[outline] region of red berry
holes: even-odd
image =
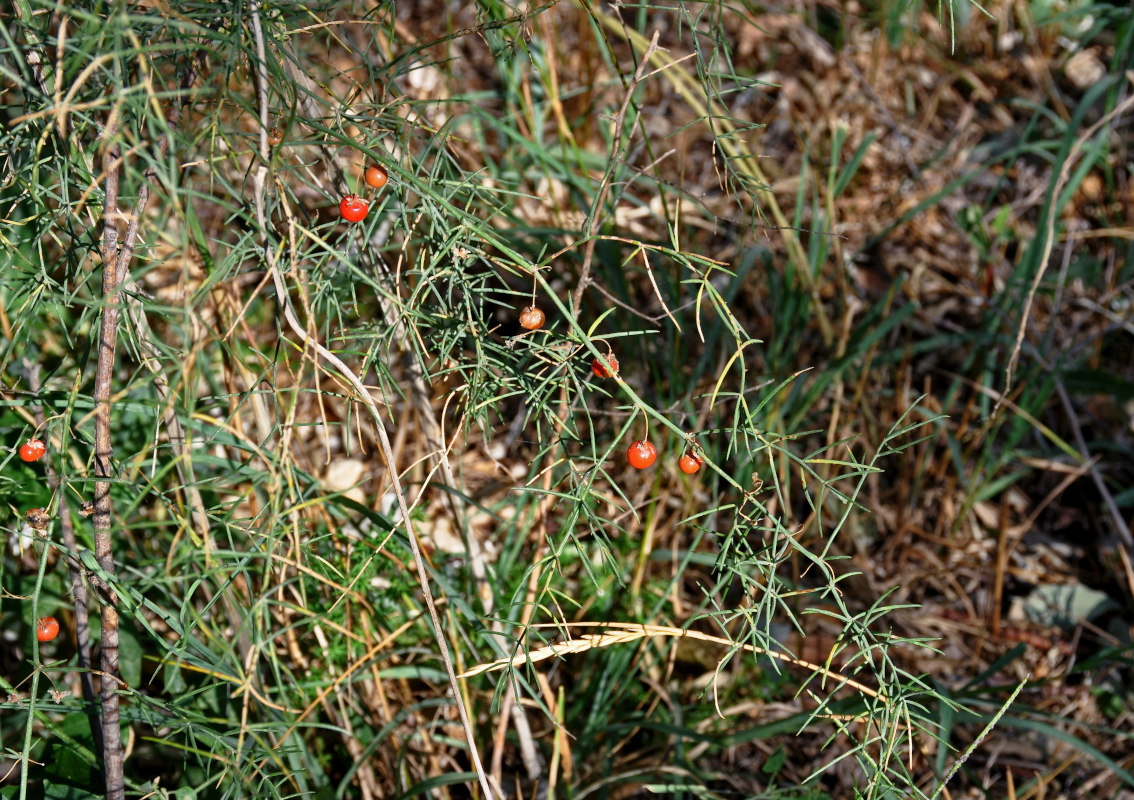
[[[373,188],[381,188],[388,182],[388,174],[386,169],[379,165],[372,165],[365,170],[364,177],[366,183]]]
[[[691,450],[687,450],[681,457],[679,461],[679,466],[682,471],[687,474],[693,474],[699,471],[704,461],[696,453]]]
[[[281,129],[277,127],[273,127],[268,131],[267,138],[269,145],[273,147],[277,146],[282,143],[284,137]]]
[[[339,205],[341,217],[348,222],[358,222],[363,220],[367,216],[369,208],[369,203],[364,199],[356,195],[352,194],[343,198]]]
[[[605,358],[605,364],[603,359],[598,358],[594,359],[591,366],[593,374],[599,378],[608,378],[618,373],[619,367],[619,362],[613,353],[608,353]]]
[[[41,642],[47,642],[53,640],[58,635],[60,628],[59,622],[53,616],[48,616],[39,619],[37,623],[37,639]]]
[[[645,440],[641,440],[633,442],[628,451],[627,456],[629,463],[634,467],[638,469],[645,469],[652,465],[656,459],[657,451],[653,444]]]
[[[26,462],[34,462],[43,456],[46,451],[46,445],[42,440],[36,439],[31,439],[19,447],[19,455],[22,460]]]
[[[521,327],[530,330],[535,330],[541,327],[544,323],[546,318],[544,312],[535,306],[529,306],[522,309],[519,319]]]

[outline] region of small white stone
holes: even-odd
[[[1064,72],[1068,79],[1080,90],[1084,90],[1104,79],[1107,71],[1106,67],[1100,60],[1093,49],[1078,51],[1068,60],[1064,67]]]
[[[355,487],[362,479],[367,466],[361,460],[350,458],[340,458],[331,462],[327,467],[322,482],[325,489],[329,492],[344,492]]]

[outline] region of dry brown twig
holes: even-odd
[[[1072,430],[1076,447],[1083,459],[1084,465],[1098,491],[1111,518],[1114,529],[1124,547],[1130,552],[1134,552],[1134,536],[1131,532],[1122,513],[1108,488],[1097,466],[1096,460],[1092,458],[1077,415],[1063,381],[1060,377],[1055,376],[1054,384]]]

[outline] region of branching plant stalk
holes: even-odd
[[[79,671],[81,689],[86,706],[95,753],[105,752],[94,686],[91,650],[89,597],[82,570],[74,559],[70,559],[69,566],[72,594],[75,602],[76,658]],[[32,12],[26,1],[14,3],[14,10],[23,27],[27,44],[25,58],[39,88],[44,97],[51,96],[40,55],[42,43],[32,24]],[[46,466],[48,485],[58,495],[57,512],[64,545],[69,553],[76,554],[78,549],[66,496],[65,488],[56,473],[52,461],[48,458]],[[26,358],[24,362],[31,392],[37,396],[42,388],[39,364]],[[35,412],[37,429],[43,429],[44,420],[42,408],[37,407]],[[21,797],[26,789],[26,780],[21,782]],[[26,766],[27,747],[24,756]],[[52,75],[53,83],[58,76]],[[64,131],[60,128],[61,138]]]
[[[94,463],[95,477],[93,521],[96,560],[106,575],[116,576],[111,534],[112,507],[110,493],[112,473],[111,398],[122,285],[128,280],[130,264],[139,233],[140,222],[151,194],[155,171],[152,166],[147,170],[120,246],[118,226],[121,218],[118,201],[121,158],[117,141],[117,115],[113,110],[103,132],[104,147],[105,201],[103,213],[103,305],[101,313],[94,393],[95,456]],[[116,686],[119,681],[119,621],[114,590],[102,580],[92,578],[102,595],[101,618],[102,643],[100,660],[103,677],[100,688],[102,709],[103,749],[107,799],[118,800],[124,797],[124,771],[118,696]],[[192,85],[204,58],[204,51],[198,53],[182,81],[183,91]],[[169,148],[169,133],[158,140],[154,162],[159,164]],[[180,120],[181,102],[177,100],[170,109],[167,119],[172,128]]]
[[[648,64],[648,56],[657,46],[658,34],[656,31],[647,52],[626,89],[622,104],[612,123],[614,131],[607,168],[601,181],[585,225],[586,240],[582,268],[573,294],[569,317],[573,325],[578,327],[578,316],[583,294],[591,282],[590,275],[598,238],[596,233],[603,220],[603,206],[618,163],[624,156],[629,143],[624,141],[624,122],[637,88],[646,77],[645,70]],[[544,498],[537,506],[537,531],[533,570],[529,579],[522,615],[519,623],[521,628],[527,628],[536,605],[535,600],[542,571],[541,565],[547,540],[546,521],[556,501],[551,489],[552,477],[550,466],[553,456],[549,450],[541,488]],[[498,727],[493,762],[493,775],[498,780],[501,773],[503,750],[503,720],[511,715],[520,731],[527,727],[522,706],[516,703],[515,685],[510,682],[501,705],[501,723]],[[565,387],[560,393],[555,437],[559,435],[567,423],[569,408],[567,392]],[[523,758],[531,780],[538,767],[538,758],[533,748],[523,746],[528,740],[521,734]],[[537,287],[542,284],[546,291],[547,286],[537,270],[533,270],[533,305]]]
[[[636,90],[645,76],[648,58],[643,58],[626,90],[623,102],[613,121],[614,134],[607,167],[595,196],[585,227],[586,240],[582,268],[573,294],[569,317],[573,326],[578,327],[578,316],[583,294],[591,282],[590,275],[598,238],[596,233],[603,220],[603,206],[618,163],[624,156],[628,143],[624,142],[624,121]],[[536,549],[520,621],[520,628],[527,628],[536,605],[535,600],[542,571],[541,565],[547,540],[546,521],[556,501],[551,489],[552,481],[551,463],[554,457],[549,450],[543,472],[542,488],[543,498],[536,508]],[[539,768],[538,756],[523,733],[527,723],[522,706],[517,703],[514,683],[509,683],[501,705],[501,722],[498,726],[492,767],[494,778],[500,780],[503,752],[504,719],[512,717],[520,734],[521,750],[529,779],[533,779]],[[560,392],[555,438],[559,435],[567,423],[569,408],[567,392],[565,387]],[[533,270],[533,306],[538,285],[549,288],[537,270]],[[647,55],[657,48],[658,33],[654,34]],[[554,304],[560,305],[559,299],[552,297]]]
[[[624,122],[635,92],[646,76],[645,72],[650,62],[650,58],[657,49],[659,33],[656,30],[625,93],[621,107],[613,119],[614,134],[610,150],[609,162],[598,189],[587,221],[585,233],[587,238],[583,263],[573,299],[573,308],[577,311],[580,307],[582,296],[590,282],[590,274],[597,241],[596,234],[603,218],[602,207],[611,184],[618,163],[624,156],[629,143],[624,141]]]
[[[119,308],[118,193],[120,154],[116,142],[117,126],[113,116],[104,131],[105,202],[103,216],[103,305],[101,313],[94,393],[95,477],[93,522],[96,559],[104,573],[113,576],[116,572],[111,537],[111,520],[112,510],[110,494],[112,471],[111,416],[111,398]],[[102,591],[101,620],[101,669],[104,674],[100,687],[102,710],[103,752],[107,800],[121,800],[124,796],[123,754],[116,681],[119,671],[118,615],[113,589],[99,579],[93,579]]]
[[[405,493],[396,469],[393,452],[380,410],[364,384],[345,363],[331,352],[306,331],[295,315],[272,246],[265,233],[264,256],[273,280],[284,319],[294,334],[321,358],[332,366],[354,391],[357,399],[365,405],[373,418],[381,449],[418,573],[419,582],[429,611],[435,634],[461,719],[468,738],[470,753],[487,798],[494,796],[486,780],[476,747],[470,721],[461,698],[460,688],[446,642],[444,632],[429,585],[428,576],[406,502]],[[264,204],[267,168],[261,165],[253,176],[258,224],[266,233],[267,225]]]
[[[350,367],[305,330],[295,315],[286,286],[279,268],[270,238],[265,205],[265,193],[269,154],[267,132],[269,128],[268,81],[265,44],[258,0],[250,3],[249,11],[256,49],[256,70],[260,117],[259,145],[261,164],[253,174],[255,207],[258,227],[262,233],[264,257],[276,289],[278,303],[289,328],[303,343],[334,368],[353,389],[359,401],[366,406],[373,418],[380,447],[418,574],[419,583],[431,620],[439,650],[467,740],[470,756],[486,800],[495,798],[481,762],[471,721],[468,715],[431,589],[428,575],[406,501],[405,490],[401,483],[381,410],[366,387]]]
[[[206,546],[206,555],[213,549],[204,503],[193,472],[192,462],[189,458],[184,430],[170,400],[171,392],[168,380],[161,371],[159,354],[150,334],[148,321],[128,270],[138,232],[138,224],[151,192],[151,183],[156,176],[152,166],[145,174],[146,180],[140,190],[135,212],[128,227],[123,246],[124,258],[120,257],[118,280],[120,292],[126,299],[125,308],[133,326],[143,363],[154,375],[154,387],[165,404],[166,411],[163,417],[181,484],[185,488],[193,527]],[[45,98],[55,93],[47,81],[49,76],[53,86],[58,77],[55,72],[45,75],[38,49],[41,45],[30,23],[31,11],[26,2],[16,3],[17,14],[22,18],[28,43],[25,57]],[[193,58],[181,82],[181,94],[171,105],[166,119],[171,128],[178,124],[183,108],[182,96],[194,83],[205,62],[206,51],[202,49]],[[74,139],[74,132],[68,138],[64,126],[59,125],[60,143],[80,160],[86,171],[92,174],[96,172],[83,149]],[[164,159],[169,143],[168,133],[158,139],[156,162]],[[81,641],[84,629],[79,626]]]

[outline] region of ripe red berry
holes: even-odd
[[[363,220],[367,216],[369,208],[369,203],[364,199],[356,195],[352,194],[343,198],[339,205],[341,217],[348,222],[358,222]]]
[[[282,143],[284,137],[283,132],[279,127],[273,127],[268,131],[267,138],[269,145],[273,147],[277,146]]]
[[[528,330],[535,330],[543,326],[546,318],[544,312],[534,306],[529,306],[522,309],[519,319],[521,326]]]
[[[39,619],[37,623],[37,639],[41,642],[47,642],[53,640],[58,635],[60,628],[58,620],[50,615]]]
[[[386,169],[379,165],[372,165],[365,170],[364,177],[366,183],[373,188],[381,188],[388,182],[388,174]]]
[[[46,451],[46,444],[41,440],[32,438],[19,447],[19,455],[22,460],[26,462],[34,462],[43,456]]]
[[[629,463],[634,467],[638,469],[645,469],[652,465],[656,459],[657,451],[653,444],[645,440],[641,440],[633,442],[628,451],[627,456]]]
[[[679,467],[685,474],[694,474],[699,471],[703,463],[703,459],[698,456],[693,450],[687,450],[681,457],[679,461]]]
[[[591,368],[594,375],[599,378],[608,378],[618,373],[619,367],[619,362],[613,353],[608,353],[605,357],[605,364],[603,359],[596,358],[592,362]]]

